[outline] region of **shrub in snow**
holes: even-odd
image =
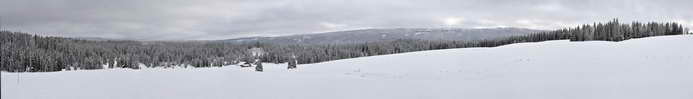
[[[291,59],[287,62],[288,64],[287,69],[295,69],[297,64],[297,60],[295,55],[293,55]]]
[[[238,66],[243,67],[253,67],[251,66],[253,65],[248,62],[242,62],[244,63]]]
[[[255,66],[256,71],[261,72],[263,71],[263,67],[261,62],[260,59],[256,59],[255,63],[256,67]]]
[[[296,61],[290,61],[289,60],[287,69],[295,69],[296,67]]]

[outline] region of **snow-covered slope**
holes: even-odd
[[[315,64],[299,65],[299,70],[287,72],[285,64],[267,64],[264,72],[254,72],[248,68],[230,66],[218,68],[178,69],[157,69],[129,70],[125,69],[74,71],[43,73],[2,73],[2,99],[336,99],[435,99],[439,98],[456,99],[693,99],[693,35],[685,36],[668,36],[647,38],[617,42],[592,41],[588,42],[553,41],[534,43],[524,43],[492,48],[471,48],[428,51],[348,59]]]

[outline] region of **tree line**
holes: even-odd
[[[551,40],[590,41],[596,40],[607,41],[619,41],[636,38],[666,35],[679,35],[690,32],[680,24],[672,22],[668,23],[651,22],[647,23],[634,22],[629,24],[623,24],[616,20],[605,23],[586,24],[577,27],[504,38],[473,41],[447,41],[441,40],[437,41],[410,39],[403,39],[391,41],[384,41],[355,44],[291,45],[281,45],[262,43],[238,44],[210,41],[192,41],[180,42],[112,40],[98,41],[56,37],[47,37],[18,32],[0,31],[0,70],[11,72],[46,72],[76,69],[130,68],[137,69],[141,67],[180,67],[184,66],[201,67],[224,66],[254,61],[258,57],[262,62],[273,63],[284,63],[290,61],[305,64],[322,62],[334,60],[368,56],[382,55],[418,51],[457,48],[480,47],[494,47],[509,44],[525,42],[535,42]],[[249,49],[260,48],[265,52],[262,56],[253,56]]]

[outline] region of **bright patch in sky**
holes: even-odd
[[[449,26],[458,25],[462,22],[462,19],[457,17],[449,17],[447,18],[446,18],[443,20],[444,24]]]
[[[325,28],[332,29],[334,29],[341,28],[347,26],[343,24],[339,24],[327,22],[323,22],[319,24]]]

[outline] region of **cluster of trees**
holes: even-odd
[[[65,69],[86,69],[117,68],[139,68],[142,66],[152,67],[161,66],[165,67],[176,66],[195,66],[200,67],[219,66],[232,64],[249,55],[245,52],[248,47],[253,45],[231,45],[214,42],[150,42],[128,41],[95,41],[53,37],[43,37],[24,33],[4,31],[0,31],[0,69],[4,71],[19,72],[38,72],[59,71]]]
[[[248,44],[234,44],[222,42],[206,41],[173,42],[143,41],[119,41],[115,40],[103,41],[96,41],[54,37],[45,37],[16,32],[0,31],[0,70],[12,72],[46,72],[77,68],[82,69],[123,68],[157,67],[188,66],[199,67],[222,66],[247,62],[252,62],[258,59],[264,62],[275,63],[283,63],[287,62],[295,68],[295,64],[304,64],[359,57],[390,54],[428,50],[475,47],[492,47],[515,43],[554,40],[588,41],[593,40],[619,41],[636,38],[665,35],[679,35],[689,32],[678,23],[659,23],[653,22],[644,24],[636,22],[629,24],[622,24],[615,20],[604,24],[598,23],[590,25],[583,25],[578,27],[530,34],[505,38],[474,41],[437,41],[406,39],[390,41],[373,42],[358,44],[335,44],[313,45],[280,45],[256,43]],[[258,57],[256,48],[261,48],[263,54]]]
[[[600,23],[596,23],[592,25],[584,25],[564,31],[567,31],[573,35],[570,39],[574,41],[604,40],[607,41],[620,41],[629,39],[634,38],[639,38],[652,36],[667,35],[677,35],[681,34],[688,33],[688,30],[681,25],[677,23],[656,23],[652,22],[650,23],[646,23],[634,22],[630,24],[622,24],[616,19],[605,24]]]

